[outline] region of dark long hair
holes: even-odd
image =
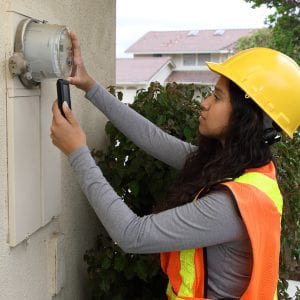
[[[179,206],[192,201],[194,197],[202,188],[204,192],[231,178],[233,179],[242,175],[246,169],[257,168],[267,164],[272,160],[272,155],[268,145],[264,143],[263,134],[263,112],[251,99],[245,97],[245,92],[238,87],[234,82],[229,81],[229,89],[230,99],[232,106],[232,111],[227,129],[226,129],[224,145],[217,139],[207,137],[200,135],[198,143],[198,149],[189,155],[182,170],[179,174],[176,181],[169,191],[165,200],[157,207],[156,211],[160,211]]]

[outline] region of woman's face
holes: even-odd
[[[199,132],[204,136],[209,137],[216,138],[222,141],[226,132],[226,128],[228,125],[230,117],[232,110],[232,106],[230,101],[229,88],[229,81],[225,76],[221,76],[217,82],[214,90],[210,96],[205,99],[201,102],[201,106],[202,110],[199,116]]]

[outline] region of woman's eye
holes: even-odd
[[[219,98],[214,92],[213,95],[215,99],[215,100],[219,100]]]

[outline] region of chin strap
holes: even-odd
[[[271,145],[277,142],[281,139],[280,135],[278,135],[278,131],[282,131],[281,130],[273,120],[268,116],[264,113],[263,121],[264,125],[264,136],[263,134],[264,139],[264,143]]]

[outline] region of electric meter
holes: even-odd
[[[9,60],[9,66],[10,70],[13,75],[19,75],[20,79],[24,86],[31,88],[36,87],[44,78],[65,78],[71,75],[73,62],[72,45],[66,26],[53,24],[49,24],[33,19],[25,19],[20,22],[17,28],[15,39],[14,54]]]

